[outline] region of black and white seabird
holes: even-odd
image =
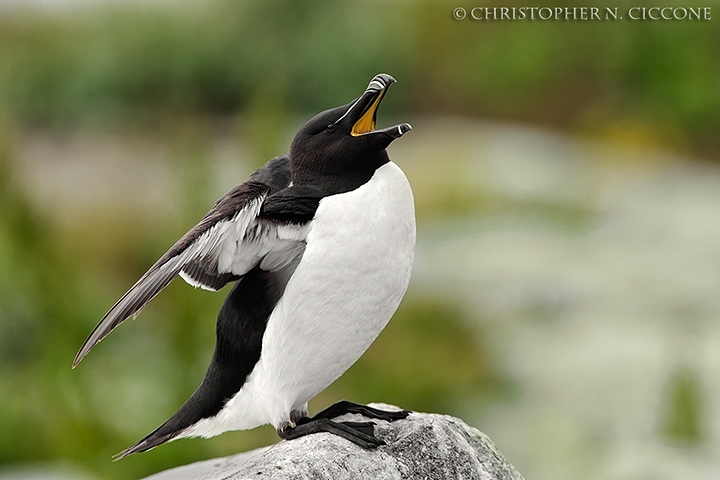
[[[332,419],[348,411],[372,418],[390,420],[405,418],[409,412],[387,412],[343,401],[309,418],[307,402],[327,387],[357,361],[383,329],[396,310],[408,286],[414,254],[416,230],[413,197],[410,186],[401,169],[389,159],[385,148],[412,128],[406,123],[375,131],[377,109],[394,78],[386,74],[375,75],[362,95],[348,104],[322,112],[306,123],[293,138],[289,154],[272,160],[219,200],[200,222],[171,247],[106,314],[82,346],[73,363],[74,368],[97,343],[128,318],[138,315],[142,308],[178,275],[191,285],[214,291],[235,282],[219,312],[216,329],[216,348],[203,383],[169,420],[136,444],[120,453],[119,457],[148,450],[173,439],[196,436],[211,437],[227,431],[249,429],[266,424],[273,424],[281,438],[290,439],[317,432],[332,432],[368,449],[384,443],[375,437],[372,422],[337,422]]]

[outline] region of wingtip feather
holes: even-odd
[[[75,369],[78,365],[85,357],[89,351],[92,347],[88,348],[88,341],[90,337],[83,343],[83,344],[75,356],[72,363],[72,369]]]
[[[102,333],[103,334],[97,335],[100,328],[104,321],[101,321],[91,333],[85,341],[76,355],[73,361],[72,368],[74,369],[98,343],[108,335],[112,329]]]

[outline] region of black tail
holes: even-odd
[[[203,382],[187,401],[164,423],[154,431],[135,444],[114,456],[114,460],[118,460],[132,454],[146,451],[174,439],[201,420],[215,416],[220,412],[225,404],[239,389],[243,382],[236,379],[237,373],[232,369],[220,367],[214,356]]]
[[[113,460],[119,460],[131,454],[144,452],[164,443],[171,441],[202,419],[211,417],[218,413],[224,403],[224,399],[216,397],[209,385],[206,379],[187,401],[181,406],[179,410],[158,428],[135,444],[114,456]],[[208,376],[211,377],[209,370]],[[210,370],[213,370],[212,364]]]
[[[113,456],[113,460],[116,461],[135,453],[139,453],[147,451],[157,446],[167,442],[177,437],[182,431],[182,430],[163,434],[163,430],[165,430],[166,423],[144,438],[132,446]]]

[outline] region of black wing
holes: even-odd
[[[137,316],[146,304],[179,275],[190,284],[214,291],[219,289],[229,282],[237,279],[258,265],[265,270],[273,270],[282,267],[302,254],[308,229],[306,223],[291,222],[268,215],[259,215],[263,204],[270,194],[278,190],[287,189],[290,182],[290,172],[287,158],[280,157],[270,161],[266,166],[254,173],[246,183],[238,186],[219,200],[203,219],[171,247],[120,299],[106,314],[92,332],[75,357],[73,367],[79,363],[92,348],[129,317]]]

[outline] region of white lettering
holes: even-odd
[[[610,19],[611,16],[614,20],[617,20],[618,16],[618,8],[616,7],[606,7],[605,10],[605,19]]]

